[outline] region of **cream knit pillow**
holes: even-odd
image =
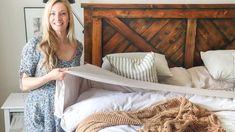
[[[152,52],[147,54],[146,55],[143,59],[140,59],[115,56],[109,56],[108,54],[107,58],[109,61],[111,65],[111,71],[114,72],[119,75],[126,77],[126,78],[138,80],[152,82],[158,82],[156,67],[155,63],[154,62],[154,53]]]

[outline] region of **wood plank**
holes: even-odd
[[[129,27],[139,34],[142,34],[152,23],[153,22],[149,19],[130,19],[132,20],[129,25]]]
[[[126,52],[138,52],[138,47],[137,49],[134,45],[130,45],[126,50]]]
[[[197,45],[196,46],[199,51],[206,51],[210,49],[211,49],[210,45],[208,45],[208,38],[209,34],[208,36],[209,33],[205,31],[203,25],[202,27],[202,23],[201,25],[199,19],[198,21],[197,28],[196,43]]]
[[[109,27],[109,23],[108,25],[105,21],[102,21],[102,28],[103,40],[101,41],[105,44],[104,45],[116,34],[115,28],[114,30],[110,25]]]
[[[178,33],[169,40],[171,42],[171,46],[169,46],[167,50],[166,50],[164,54],[170,56],[171,56],[177,52],[180,51],[178,50],[185,47],[185,34],[179,31]],[[181,52],[184,53],[184,51]]]
[[[212,49],[216,49],[216,48],[224,46],[228,40],[224,34],[218,30],[218,27],[217,29],[215,24],[213,24],[213,22],[209,19],[210,20],[204,19],[199,21],[201,22],[200,23],[203,28],[201,28],[205,30],[205,32],[209,33],[207,34],[208,36],[208,43]]]
[[[115,53],[117,50],[118,53],[122,53],[126,51],[127,48],[131,45],[130,42],[131,41],[124,41],[120,43],[119,46],[118,45],[115,49]]]
[[[185,47],[180,47],[180,49],[178,49],[175,53],[170,55],[171,56],[166,56],[166,57],[168,61],[168,63],[171,63],[170,67],[175,67],[176,66],[180,67],[184,65],[183,62],[184,48]]]
[[[130,10],[114,9],[116,10],[108,9],[97,10],[99,9],[93,11],[93,17],[101,17],[110,18],[114,17],[123,18],[218,18],[235,18],[235,9],[206,9],[202,10],[194,9],[160,9],[144,10],[140,10],[134,9]]]
[[[154,35],[160,31],[169,21],[169,19],[164,20],[154,21],[150,27],[146,30],[144,30],[146,31],[142,33],[144,34],[142,34],[144,38],[146,38],[147,41],[151,40],[154,36]]]
[[[84,62],[87,63],[92,63],[92,38],[91,40],[92,32],[92,20],[91,15],[92,17],[91,12],[93,11],[86,9],[84,9]]]
[[[109,23],[111,25],[124,36],[129,40],[132,41],[135,46],[143,50],[144,51],[151,51],[155,52],[156,50],[155,48],[150,45],[142,38],[135,32],[132,30],[130,28],[117,18],[108,18],[104,20],[108,21],[106,22]]]
[[[218,20],[214,19],[213,21],[221,32],[225,35],[227,39],[231,41],[232,40],[235,38],[235,19],[230,19]]]
[[[228,44],[226,46],[224,49],[235,49],[235,39],[233,40]]]
[[[108,51],[110,51],[108,52],[113,51],[113,49],[117,46],[119,46],[117,45],[126,39],[119,33],[117,33],[106,43],[105,43],[103,48],[104,50],[105,55],[107,50]]]
[[[200,9],[207,8],[205,9],[211,8],[215,9],[215,8],[219,9],[220,8],[235,8],[235,4],[107,4],[87,3],[83,3],[82,2],[81,7],[86,8],[92,8],[90,9],[98,8],[107,9],[111,8],[111,9],[115,8],[120,9],[120,8],[137,9],[145,9],[145,8],[149,9],[153,9],[157,8],[162,9],[174,8],[178,9],[185,8],[195,8]]]
[[[99,66],[101,66],[102,50],[102,40],[101,42],[102,38],[102,22],[100,18],[93,18],[93,22],[92,26],[96,28],[92,28],[92,34],[93,32],[92,37],[92,64]]]
[[[114,52],[118,52],[133,51],[129,49],[134,47],[136,46],[131,46],[134,44],[131,44],[129,40],[125,39],[124,38],[121,34],[117,32],[108,42],[104,44],[104,54],[106,54]],[[149,32],[156,29],[149,30],[150,29],[148,28],[153,28],[153,25],[157,26],[156,25],[158,24],[152,24],[153,22],[153,20],[147,19],[123,19],[121,20],[125,23],[132,29],[144,38],[148,37],[149,36],[148,33],[144,36],[143,34],[146,33],[146,29]],[[136,47],[134,51],[138,51],[142,51],[142,49],[137,50]],[[109,34],[109,32],[105,32],[108,34]],[[106,34],[103,35],[106,36]],[[128,20],[127,22],[125,21]]]
[[[162,54],[163,53],[166,53],[167,49],[172,45],[173,45],[172,41],[171,41],[174,36],[182,32],[182,31],[177,29],[180,29],[178,28],[184,25],[184,20],[179,19],[177,20],[176,19],[169,21],[169,22],[158,34],[160,35],[158,35],[151,40],[151,43],[154,47],[155,45],[155,48],[160,50]]]
[[[105,54],[111,51],[117,52],[122,52],[116,49],[122,49],[123,51],[123,48],[117,48],[120,46],[124,46],[121,44],[129,44],[129,41],[127,40],[117,31],[115,35],[106,43],[104,45],[104,50]],[[140,19],[135,20],[129,19],[127,20],[131,22],[128,25],[138,33],[139,33],[143,30],[145,30],[146,25],[147,27],[146,23],[142,22],[144,21]],[[107,33],[103,35],[106,36],[106,34],[109,34],[109,32],[105,32]],[[123,21],[125,21],[124,19]],[[115,48],[115,51],[114,50]]]
[[[212,49],[210,47],[206,42],[205,38],[204,38],[202,34],[201,36],[201,32],[197,31],[196,41],[195,44],[196,42],[195,48],[199,50],[197,51],[207,51],[208,49]]]
[[[186,40],[185,51],[185,67],[188,68],[193,66],[194,64],[193,65],[194,55],[195,47],[196,31],[197,23],[197,19],[188,19],[187,26]]]

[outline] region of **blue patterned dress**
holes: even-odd
[[[63,131],[61,127],[60,126],[60,119],[54,116],[54,103],[55,85],[55,81],[51,81],[37,89],[30,91],[27,97],[26,102],[24,119],[25,123],[25,131],[30,132],[58,132]],[[38,47],[39,43],[42,39],[40,35],[36,37],[32,38],[24,47],[22,51],[21,61],[19,73],[20,71],[20,77],[24,73],[31,77],[39,77],[44,75],[47,73],[44,68],[40,67],[43,60],[43,54],[39,51]],[[77,47],[77,51],[75,57],[69,61],[59,60],[58,59],[58,63],[57,68],[70,67],[76,66],[80,65],[80,60],[82,53],[83,48],[81,43],[79,43]]]

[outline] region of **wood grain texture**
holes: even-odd
[[[97,18],[94,18],[93,20],[92,27],[96,27],[94,28],[92,28],[92,64],[99,65],[101,65],[102,51],[102,26],[101,19]]]
[[[188,67],[186,68],[191,67],[193,66],[194,53],[195,49],[195,42],[196,34],[197,20],[195,19],[188,19],[187,28],[186,40],[185,49],[185,65]]]
[[[111,53],[136,52],[146,52],[151,51],[163,54],[166,56],[170,67],[181,66],[188,68],[195,66],[202,65],[200,54],[201,51],[224,49],[235,49],[235,4],[197,4],[193,5],[187,4],[127,4],[82,4],[84,11],[84,16],[85,28],[84,33],[85,61],[96,65],[100,66],[102,62],[102,57]]]

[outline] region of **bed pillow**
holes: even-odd
[[[199,88],[214,90],[221,90],[232,91],[233,89],[233,83],[221,80],[217,80],[213,79],[211,75],[208,72],[208,71],[205,66],[196,66],[198,67],[194,67],[187,69],[188,72],[191,77],[192,81],[192,87]]]
[[[147,53],[145,57],[141,59],[139,58],[131,58],[116,56],[108,55],[107,58],[109,62],[111,65],[111,71],[119,75],[126,77],[126,78],[138,80],[152,82],[158,82],[157,75],[156,66],[154,61],[155,57],[155,54],[153,53]]]
[[[154,61],[156,65],[157,75],[160,76],[172,76],[172,74],[168,66],[167,59],[166,61],[165,55],[157,53],[154,53],[155,57]],[[103,68],[110,71],[111,70],[111,66],[108,60],[107,61],[107,56],[116,56],[129,58],[133,59],[137,59],[138,57],[138,59],[142,58],[147,54],[151,52],[130,52],[128,53],[120,53],[110,54],[104,57],[103,58],[102,68]]]
[[[170,77],[159,77],[158,79],[160,83],[165,84],[173,85],[182,86],[192,87],[192,82],[191,77],[187,70],[188,69],[186,69],[182,67],[172,67],[174,68],[170,68],[170,70],[173,75]]]
[[[207,69],[212,77],[217,80],[227,81],[229,82],[234,81],[235,73],[234,69],[235,71],[234,56],[231,54],[235,53],[235,50],[215,50],[213,51],[201,52],[201,57],[204,64]]]

